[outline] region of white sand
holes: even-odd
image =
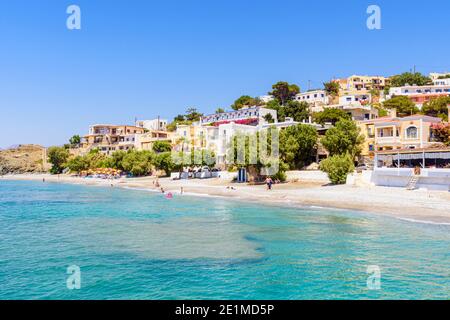
[[[194,180],[172,180],[168,178],[160,178],[159,183],[166,190],[178,195],[182,186],[185,194],[220,196],[267,204],[296,206],[315,206],[357,210],[386,215],[423,222],[450,224],[450,192],[418,190],[410,191],[400,188],[394,188],[370,186],[359,187],[343,185],[335,186],[323,186],[316,182],[301,181],[277,185],[269,192],[264,185],[252,186],[242,184],[228,183],[220,179]],[[114,180],[88,179],[73,177],[65,175],[55,176],[46,174],[42,175],[8,175],[1,178],[7,180],[31,180],[42,181],[43,177],[48,182],[55,182],[90,185],[99,185],[119,187],[147,189],[157,191],[153,183],[156,178],[150,177]],[[233,186],[236,190],[226,188]]]

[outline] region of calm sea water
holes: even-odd
[[[142,191],[33,182],[16,182],[0,181],[0,299],[450,299],[450,226],[422,224],[358,213],[330,210],[268,207],[216,198],[205,198],[175,195],[174,199],[168,200],[157,194]],[[71,265],[78,265],[81,271],[81,290],[69,290],[66,285],[67,269]],[[367,268],[371,264],[381,268],[381,290],[367,289]]]

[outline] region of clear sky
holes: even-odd
[[[306,91],[309,80],[313,89],[334,77],[346,77],[353,74],[390,75],[410,70],[415,64],[419,72],[450,71],[450,1],[386,0],[305,1],[301,0],[181,0],[177,1],[99,0],[0,0],[0,102],[1,148],[20,143],[35,143],[45,145],[64,144],[72,134],[86,134],[90,124],[99,123],[131,124],[135,118],[154,118],[159,115],[169,119],[193,106],[205,113],[212,113],[218,107],[226,108],[239,96],[245,94],[256,96],[266,94],[274,83],[281,80],[299,84]],[[372,4],[379,5],[382,11],[382,30],[370,30],[366,27],[367,7]],[[67,30],[66,25],[66,9],[72,3],[81,7],[81,30]]]

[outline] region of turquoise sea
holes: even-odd
[[[213,197],[176,196],[170,201],[161,195],[145,191],[34,182],[0,181],[0,299],[450,299],[450,226],[417,223],[355,212],[313,208],[283,208],[266,206]],[[381,269],[380,290],[369,290],[367,284],[369,265],[376,265]],[[69,290],[66,284],[68,267],[73,265],[80,267],[80,289]]]

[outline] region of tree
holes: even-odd
[[[426,114],[426,115],[435,117],[439,117],[446,121],[449,119],[448,111],[448,107],[450,104],[450,97],[448,96],[442,96],[437,98],[436,98],[429,101],[424,104],[422,108],[422,113]]]
[[[438,124],[434,124],[431,126],[432,134],[435,140],[439,142],[443,143],[448,146],[450,146],[450,123],[436,123]]]
[[[176,117],[175,115],[174,122],[182,122],[186,120],[184,115],[177,115]]]
[[[164,170],[166,176],[170,176],[171,172],[176,168],[176,166],[172,159],[172,155],[171,152],[164,152],[156,155],[154,162],[156,169],[160,170]]]
[[[383,103],[383,107],[386,109],[396,109],[397,111],[397,116],[402,117],[409,116],[418,113],[419,111],[418,107],[406,96],[395,96],[388,100],[387,100]]]
[[[274,123],[275,120],[274,119],[272,115],[273,114],[268,113],[263,117],[266,122],[269,123]]]
[[[288,101],[285,106],[281,105],[277,100],[273,100],[268,102],[265,108],[272,109],[277,111],[277,115],[278,121],[285,121],[286,117],[290,117],[295,121],[300,122],[309,118],[309,105],[305,102],[292,101]]]
[[[339,83],[332,81],[324,83],[324,88],[327,93],[328,94],[334,96],[338,96],[340,88]]]
[[[334,184],[346,184],[346,179],[348,174],[354,171],[354,164],[351,156],[347,154],[341,155],[335,155],[326,159],[321,161],[320,166],[320,170],[326,172],[330,180]]]
[[[52,169],[51,167],[50,171],[52,174],[60,174],[65,168],[65,164],[70,155],[68,150],[62,147],[58,147],[54,146],[55,147],[50,147],[47,152],[48,157],[48,161],[52,164]]]
[[[86,157],[81,156],[77,156],[72,158],[67,162],[67,169],[68,167],[71,172],[76,172],[78,173],[84,170],[88,170],[89,168],[89,163],[85,160],[87,160]]]
[[[269,95],[275,96],[273,97],[278,100],[281,105],[283,105],[294,98],[300,91],[300,87],[294,84],[290,84],[287,82],[279,81],[281,82],[278,82],[272,86],[273,91],[269,92]]]
[[[70,146],[71,145],[73,147],[79,146],[81,142],[81,137],[79,135],[75,135],[73,136],[69,139]]]
[[[124,167],[123,166],[123,160],[127,154],[127,152],[122,150],[118,150],[113,153],[112,154],[107,160],[107,167],[116,169],[120,170],[125,171]]]
[[[305,166],[310,164],[315,155],[317,144],[318,135],[316,130],[313,126],[305,124],[298,124],[298,125],[289,127],[280,132],[280,155],[283,162],[287,164],[290,169],[300,169]]]
[[[327,149],[331,156],[336,155],[350,154],[353,157],[358,156],[361,150],[361,145],[364,140],[364,136],[360,135],[360,131],[354,122],[350,120],[343,119],[336,123],[336,126],[329,129],[321,140],[322,145]]]
[[[170,142],[166,141],[155,141],[153,144],[152,148],[154,152],[158,153],[169,152],[172,150],[172,146],[171,146]]]
[[[323,125],[326,123],[330,123],[334,125],[339,121],[343,119],[351,120],[351,115],[350,115],[343,110],[342,109],[332,108],[325,108],[323,111],[313,114],[313,118],[315,122]]]
[[[241,109],[245,107],[259,106],[262,105],[262,101],[260,99],[251,97],[252,96],[244,95],[235,100],[234,102],[231,106],[231,107],[233,110],[237,110]]]
[[[414,73],[408,72],[406,72],[399,75],[396,75],[390,78],[390,86],[393,87],[401,87],[407,85],[405,84],[422,86],[427,85],[432,83],[432,80],[428,77],[425,76],[418,72]]]
[[[135,176],[141,176],[149,174],[153,168],[153,162],[155,155],[150,151],[140,151],[130,150],[124,157],[122,161],[122,165],[125,171],[129,172]]]
[[[284,117],[289,117],[293,119],[295,121],[300,122],[309,118],[309,104],[305,102],[293,101],[288,101],[286,105],[282,107],[284,109],[282,113],[283,113]]]
[[[230,161],[237,160],[236,166],[245,167],[250,172],[252,171],[258,174],[266,175],[269,174],[275,178],[283,178],[280,171],[284,171],[289,167],[282,163],[282,161],[279,156],[272,153],[272,147],[279,148],[279,139],[272,139],[273,136],[278,133],[277,129],[273,127],[269,128],[269,129],[252,134],[239,133],[233,136],[227,152],[227,159]],[[260,141],[266,139],[266,146],[262,146]],[[240,149],[241,143],[243,143],[244,149]],[[271,173],[278,167],[278,171]],[[266,136],[260,136],[264,134]]]
[[[199,113],[196,108],[192,107],[191,107],[187,109],[185,119],[188,121],[194,122],[195,121],[199,121],[203,114]]]
[[[224,109],[219,107],[219,108],[216,109],[215,113],[218,114],[223,113],[226,111]]]

